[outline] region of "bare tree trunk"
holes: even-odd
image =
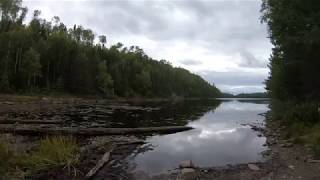
[[[18,65],[19,63],[18,67],[18,71],[20,71],[22,62],[22,53],[23,49],[21,47],[20,52],[19,61]]]
[[[46,84],[48,91],[50,88],[50,81],[49,83],[50,77],[49,79],[50,74],[49,76],[50,70],[50,62],[48,59],[47,70],[46,80]]]
[[[28,75],[27,85],[29,89],[30,87],[31,81],[31,77],[32,76]]]
[[[17,73],[17,69],[19,54],[19,49],[21,48],[18,48],[16,52],[15,64],[14,73],[15,75]]]

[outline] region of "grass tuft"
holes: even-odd
[[[0,163],[0,174],[4,174],[8,172],[10,165],[11,163],[12,165],[12,159],[13,155],[11,151],[9,149],[8,145],[5,141],[1,139],[0,142],[0,160],[1,158]]]
[[[39,146],[37,150],[31,154],[30,158],[27,159],[28,163],[33,170],[37,171],[46,169],[54,167],[61,167],[66,168],[70,171],[71,168],[74,168],[75,165],[78,164],[79,160],[78,144],[77,144],[75,139],[67,137],[59,136],[57,137],[47,137],[41,140]]]

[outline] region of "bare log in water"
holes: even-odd
[[[0,124],[59,124],[64,122],[61,120],[26,120],[6,119],[2,119],[4,120],[0,120]]]
[[[66,128],[56,127],[46,127],[24,126],[4,125],[0,125],[0,133],[11,133],[23,135],[73,135],[90,136],[113,135],[136,134],[151,133],[155,133],[166,134],[184,131],[193,129],[192,127],[180,126],[176,126],[154,127],[132,128],[76,128],[64,127]]]
[[[110,155],[113,149],[112,147],[110,150],[106,152],[94,167],[86,174],[85,179],[87,180],[92,179],[103,166],[109,161]]]

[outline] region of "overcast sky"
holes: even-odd
[[[169,61],[175,66],[180,66],[200,75],[209,82],[214,84],[223,91],[235,93],[264,91],[263,81],[268,75],[267,65],[272,46],[267,38],[266,26],[260,23],[260,8],[261,0],[86,0],[24,0],[23,4],[29,8],[29,16],[33,10],[38,9],[42,12],[42,17],[49,20],[56,14],[69,28],[76,24],[92,29],[97,35],[106,34],[109,45],[120,41],[126,46],[137,45],[144,49],[147,54],[156,59],[165,59]]]

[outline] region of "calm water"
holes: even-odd
[[[160,109],[154,112],[149,112],[142,119],[144,125],[153,125],[159,123],[167,125],[186,125],[194,127],[195,129],[188,131],[172,134],[151,136],[147,138],[144,152],[137,153],[129,157],[130,166],[132,171],[143,171],[150,174],[156,174],[165,172],[176,168],[181,161],[186,160],[192,160],[196,165],[201,167],[220,166],[231,164],[244,163],[258,161],[262,161],[263,157],[260,153],[267,149],[263,145],[265,142],[265,137],[258,137],[256,132],[250,129],[250,127],[241,125],[246,123],[263,125],[264,117],[258,114],[268,111],[268,102],[265,100],[250,100],[240,100],[200,101],[182,102],[175,104],[158,105]],[[137,123],[133,118],[132,123]],[[143,117],[141,113],[138,117]]]

